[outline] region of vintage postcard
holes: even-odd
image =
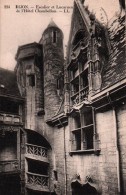
[[[0,5],[0,195],[122,195],[126,194],[126,103],[126,78],[125,43],[125,0],[14,0],[1,0]]]

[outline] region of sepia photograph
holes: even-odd
[[[0,195],[126,195],[126,82],[125,29],[125,0],[20,0],[1,0],[0,3]]]

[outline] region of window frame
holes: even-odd
[[[80,126],[75,126],[75,122],[76,112],[71,116],[71,129],[70,133],[71,139],[71,149],[70,154],[79,153],[94,153],[96,150],[99,154],[100,149],[99,148],[99,138],[97,132],[96,134],[95,123],[95,113],[94,108],[90,107],[92,106],[87,107],[85,106],[76,114],[80,115]],[[84,123],[84,120],[87,120],[86,118],[87,114],[90,111],[92,115],[90,120],[92,121],[90,123],[89,120],[87,124],[86,125],[86,121]],[[76,136],[80,131],[81,139],[79,137],[81,143],[77,143],[77,139]],[[87,140],[86,137],[86,136],[89,136]],[[92,135],[87,135],[88,133]],[[88,114],[88,116],[87,118],[90,116]],[[91,142],[90,144],[90,140],[91,138]],[[87,108],[89,108],[89,111],[88,110]],[[79,146],[81,147],[78,147]]]
[[[35,78],[35,74],[28,74],[28,86],[33,87],[35,87],[36,83],[35,79],[36,80]]]
[[[79,45],[77,44],[85,38],[85,30],[81,29],[78,31],[76,32],[78,33],[76,33],[72,42],[73,47],[76,47],[76,45]]]
[[[52,41],[53,43],[57,43],[57,32],[58,31],[54,30],[52,32]]]
[[[88,72],[88,62],[87,57],[86,59],[83,63],[79,61],[75,62],[69,71],[70,81],[70,97],[71,105],[74,105],[80,103],[86,99],[88,98],[89,87]],[[78,90],[75,90],[75,87],[76,89],[78,84]],[[86,84],[84,87],[84,80]],[[76,74],[75,72],[76,69]],[[85,80],[84,78],[85,75]]]

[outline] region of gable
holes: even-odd
[[[79,9],[76,3],[74,1],[74,7],[72,17],[71,24],[70,37],[69,35],[68,49],[67,54],[68,58],[68,62],[72,61],[71,60],[72,44],[74,41],[74,39],[76,35],[79,31],[83,31],[84,32],[84,36],[87,38],[89,37],[89,33],[86,25],[82,17],[82,14],[81,14]],[[83,6],[82,8],[84,9]]]

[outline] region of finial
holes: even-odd
[[[51,21],[53,21],[53,18],[51,18]]]

